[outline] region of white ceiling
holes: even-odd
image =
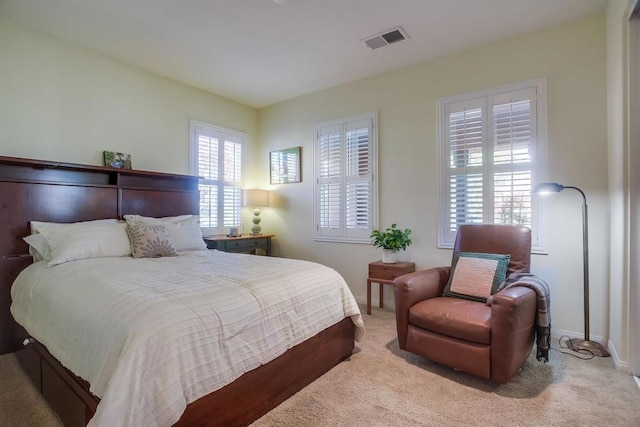
[[[607,0],[277,0],[190,0],[0,0],[0,16],[100,52],[127,63],[254,107],[261,107],[294,97],[516,35],[605,10]],[[361,39],[401,25],[411,39],[374,50],[367,48]]]

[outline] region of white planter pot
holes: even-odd
[[[398,251],[396,250],[387,249],[383,249],[382,259],[382,263],[393,264],[397,262],[397,255]]]

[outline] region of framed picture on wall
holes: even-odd
[[[123,153],[110,151],[103,151],[104,165],[108,167],[123,169],[132,169],[131,160],[130,154]]]
[[[295,147],[291,148],[285,149],[270,152],[270,183],[274,184],[297,183],[301,182],[301,147]]]

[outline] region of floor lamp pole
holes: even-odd
[[[590,322],[589,315],[589,289],[590,285],[589,278],[589,258],[588,235],[588,207],[585,199],[582,207],[583,223],[583,278],[584,312],[584,336],[585,341],[590,341],[590,330],[589,326]]]
[[[583,200],[582,212],[583,220],[583,285],[584,307],[584,340],[577,338],[570,339],[569,347],[578,350],[588,350],[597,356],[604,357],[610,356],[609,352],[599,343],[590,340],[589,323],[589,258],[588,235],[588,209],[586,197],[583,191],[576,187],[568,186],[563,187],[574,189],[581,193]]]

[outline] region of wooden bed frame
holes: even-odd
[[[15,352],[24,370],[67,426],[85,426],[94,414],[100,400],[88,391],[88,384],[63,367],[46,349],[15,322],[10,313],[10,287],[17,275],[33,261],[22,238],[30,233],[29,221],[70,222],[110,218],[122,218],[126,213],[157,217],[199,213],[198,177],[6,157],[0,158],[0,354]],[[353,350],[355,328],[350,319],[346,319],[293,348],[274,360],[242,376],[232,383],[188,405],[176,426],[241,426],[249,424],[350,356]]]

